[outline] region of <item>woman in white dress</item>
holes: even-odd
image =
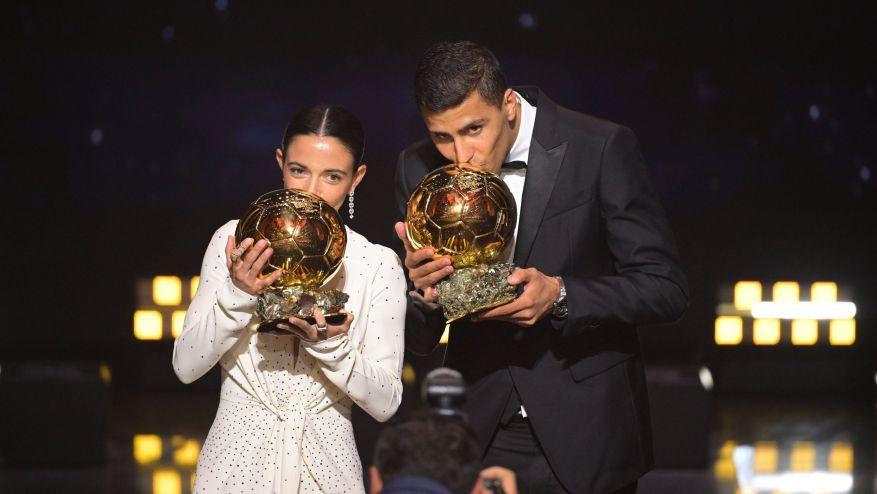
[[[259,275],[272,251],[263,241],[244,240],[238,246],[233,239],[237,221],[229,221],[214,233],[203,259],[199,289],[186,314],[183,331],[174,344],[173,367],[180,380],[190,384],[218,363],[222,368],[221,396],[217,414],[200,454],[196,471],[195,492],[254,493],[364,492],[362,470],[355,444],[350,416],[354,402],[378,421],[387,421],[399,407],[402,392],[401,373],[404,343],[405,279],[398,256],[388,248],[373,244],[350,228],[342,268],[327,286],[349,293],[346,321],[337,325],[330,324],[318,313],[315,325],[294,317],[282,328],[290,334],[278,335],[254,331],[259,321],[255,313],[257,296],[279,277],[279,271],[265,277]],[[361,123],[344,108],[320,105],[303,110],[292,119],[275,154],[286,187],[314,192],[338,210],[364,177],[367,167],[362,162],[363,136]]]

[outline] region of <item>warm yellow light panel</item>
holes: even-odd
[[[837,284],[833,282],[816,282],[811,285],[811,301],[816,302],[837,302]]]
[[[176,276],[155,276],[152,284],[153,292],[153,300],[156,305],[167,306],[171,306],[180,305],[182,301],[182,282],[180,278]]]
[[[406,363],[403,368],[402,373],[402,379],[405,384],[412,385],[416,383],[416,372],[414,368],[410,364]]]
[[[750,310],[754,304],[762,301],[762,286],[760,282],[754,281],[740,281],[735,284],[734,291],[734,305],[736,310]]]
[[[139,464],[144,464],[151,463],[160,459],[162,455],[162,439],[157,435],[138,434],[133,437],[133,454],[135,461]]]
[[[848,443],[844,442],[838,442],[833,444],[829,453],[828,464],[829,470],[835,472],[844,472],[848,473],[852,472],[854,463],[854,454],[852,446]]]
[[[105,362],[101,362],[99,366],[99,372],[101,379],[104,384],[111,384],[112,380],[112,374],[111,367]]]
[[[818,321],[813,319],[796,319],[792,321],[792,332],[791,337],[793,345],[814,345],[818,339]]]
[[[134,335],[137,340],[160,340],[162,336],[162,315],[159,311],[151,310],[139,310],[134,313],[133,325],[134,327]]]
[[[718,457],[714,465],[714,475],[720,480],[733,480],[736,478],[733,457],[733,452],[736,445],[735,441],[726,441],[721,447],[719,451]]]
[[[181,333],[184,326],[184,322],[186,311],[179,310],[181,311],[174,311],[172,314],[172,334],[173,338],[177,338]]]
[[[200,281],[200,276],[195,276],[191,278],[190,283],[190,300],[194,300]]]
[[[198,457],[200,450],[200,446],[198,442],[191,439],[183,441],[182,445],[177,448],[173,455],[175,464],[186,466],[194,466],[197,462]]]
[[[800,288],[797,282],[782,281],[774,283],[772,299],[773,302],[797,302],[800,298]]]
[[[778,457],[777,443],[770,441],[764,441],[755,443],[754,460],[754,468],[757,473],[773,473],[777,471]]]
[[[780,319],[754,319],[753,340],[754,344],[759,345],[776,345],[780,340]]]
[[[836,319],[829,322],[829,336],[830,344],[836,346],[848,346],[854,344],[856,339],[856,323],[855,319]]]
[[[791,470],[798,472],[813,471],[815,463],[815,447],[813,443],[808,441],[795,442],[792,448],[790,463]]]
[[[743,322],[741,317],[737,316],[718,316],[715,321],[715,333],[714,337],[716,345],[736,345],[741,343],[743,332]]]
[[[181,494],[182,490],[182,481],[179,472],[168,469],[159,469],[153,472],[153,494]]]

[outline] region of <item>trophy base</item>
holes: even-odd
[[[349,297],[346,293],[333,289],[320,291],[299,286],[293,286],[280,289],[270,289],[257,298],[257,314],[263,321],[257,331],[278,334],[289,334],[289,332],[275,328],[277,323],[288,321],[289,317],[297,317],[305,320],[312,324],[316,322],[314,315],[314,309],[321,309],[327,322],[331,324],[337,324],[343,322],[348,314],[340,312]]]
[[[507,279],[515,269],[514,263],[500,263],[491,265],[482,265],[457,269],[447,278],[437,284],[438,294],[437,303],[441,305],[447,324],[473,313],[506,304],[516,298],[516,290],[514,286],[508,284]]]

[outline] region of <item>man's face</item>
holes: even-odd
[[[438,150],[444,157],[453,162],[470,163],[492,173],[498,173],[514,141],[519,126],[517,104],[515,93],[510,89],[506,89],[500,108],[484,100],[476,89],[459,105],[439,113],[433,113],[423,109],[422,114],[432,140]]]

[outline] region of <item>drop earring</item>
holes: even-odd
[[[352,189],[349,194],[349,206],[348,210],[349,218],[352,220],[354,217],[354,192]]]

